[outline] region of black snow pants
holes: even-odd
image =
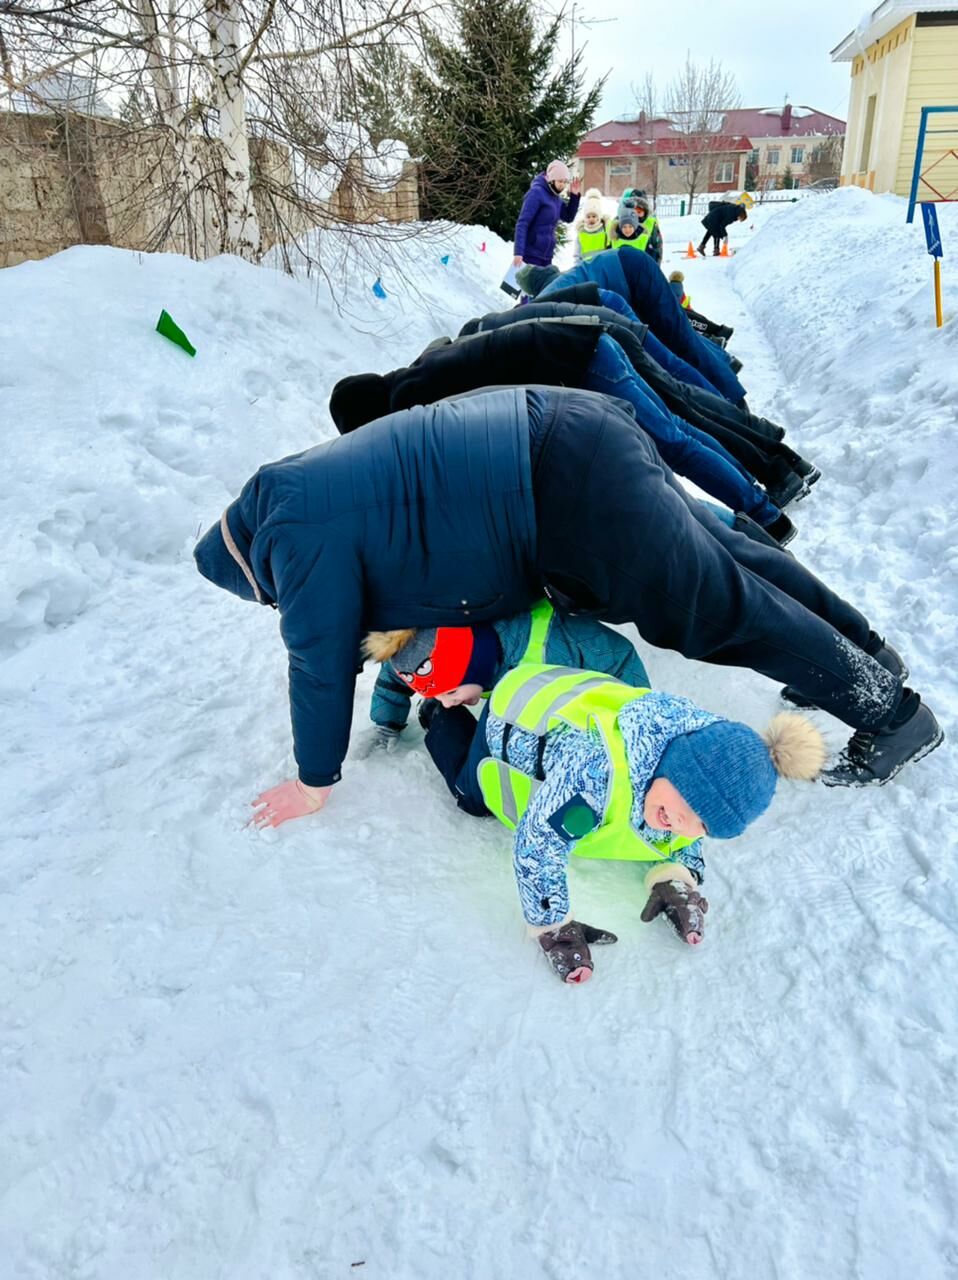
[[[648,642],[709,663],[750,668],[791,687],[854,728],[875,729],[892,719],[901,696],[901,682],[862,650],[870,635],[869,621],[812,575],[795,558],[736,533],[684,493],[644,432],[613,402],[582,405],[583,392],[552,392],[550,407],[532,437],[533,484],[538,534],[538,567],[552,602],[562,610],[590,613],[612,623],[632,622]]]

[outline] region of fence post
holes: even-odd
[[[680,203],[680,217],[685,217],[685,201],[683,198]]]

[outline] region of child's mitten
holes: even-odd
[[[672,880],[655,883],[640,918],[644,922],[650,922],[663,912],[682,941],[696,946],[702,941],[704,930],[704,916],[708,909],[708,901],[695,889],[683,881]]]
[[[617,935],[573,920],[537,936],[537,941],[547,956],[554,971],[563,982],[579,984],[586,981],[592,976],[593,966],[589,944],[609,944],[617,942]]]

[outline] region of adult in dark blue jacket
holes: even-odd
[[[576,218],[580,199],[580,180],[571,180],[570,170],[561,161],[555,160],[550,163],[545,172],[534,179],[523,201],[516,225],[514,239],[514,266],[518,267],[525,263],[540,266],[551,265],[556,245],[556,230],[559,220],[570,223]],[[562,193],[571,182],[569,200],[564,199]]]
[[[871,631],[866,620],[786,554],[737,534],[685,494],[622,406],[594,392],[512,387],[394,413],[360,430],[262,468],[195,548],[196,565],[207,578],[242,597],[277,606],[287,650],[294,747],[299,776],[263,794],[256,825],[273,825],[320,808],[340,773],[348,742],[360,640],[370,630],[466,625],[523,612],[545,593],[565,612],[587,612],[611,622],[633,622],[651,643],[718,664],[748,666],[781,681],[858,730],[834,776],[835,783],[872,781],[940,742],[940,729],[916,693],[903,689],[901,660]]]
[[[745,399],[746,391],[733,372],[724,353],[695,332],[675,298],[665,276],[650,256],[626,248],[605,251],[557,276],[537,296],[541,302],[565,288],[588,281],[622,296],[639,318],[663,344],[705,376],[712,387],[733,403],[739,404]]]

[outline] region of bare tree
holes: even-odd
[[[812,148],[806,168],[809,184],[826,180],[837,180],[840,176],[844,145],[844,135],[835,135],[819,142]]]
[[[111,137],[135,135],[144,172],[136,190],[142,208],[152,205],[150,248],[177,247],[200,257],[226,250],[256,261],[264,250],[261,208],[268,208],[270,239],[296,234],[331,217],[329,198],[348,175],[355,206],[373,195],[387,165],[357,121],[344,120],[354,76],[354,61],[378,43],[401,36],[411,45],[417,43],[429,0],[281,0],[93,0],[61,4],[54,0],[0,0],[2,81],[11,96],[25,96],[42,109],[51,110],[49,87],[65,74],[88,77],[122,116]]]
[[[729,140],[723,133],[725,112],[740,106],[740,97],[734,77],[721,63],[713,59],[707,65],[695,63],[687,51],[685,64],[668,85],[665,97],[666,111],[682,143],[678,160],[684,169],[685,187],[691,204],[697,191],[708,190],[709,167],[720,154],[728,154]]]
[[[653,71],[646,71],[641,81],[633,83],[631,87],[637,113],[637,139],[641,144],[644,154],[637,165],[636,184],[646,190],[653,202],[657,199],[659,188],[659,160],[656,147],[655,123],[659,116],[660,91]]]

